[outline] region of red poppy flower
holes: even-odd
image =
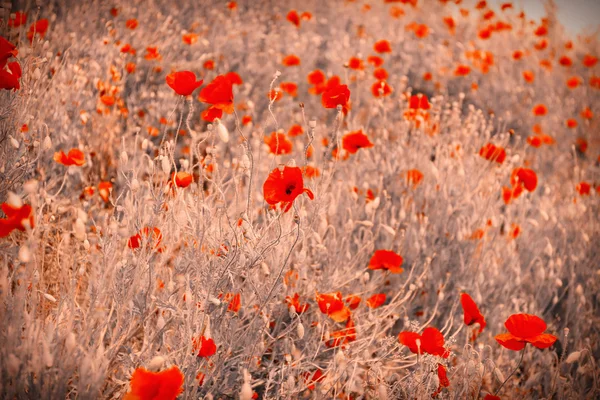
[[[7,218],[0,218],[0,238],[7,237],[12,231],[16,229],[21,231],[25,231],[27,227],[34,228],[34,222],[32,208],[31,206],[26,204],[17,207],[3,202],[0,207]]]
[[[215,354],[216,352],[216,346],[213,339],[211,338],[205,338],[205,336],[201,336],[200,339],[199,348],[198,352],[197,357],[203,358],[207,358]]]
[[[214,60],[210,59],[208,60],[206,60],[203,64],[203,68],[207,70],[214,70],[215,66],[215,64]]]
[[[482,147],[479,152],[479,155],[489,161],[494,161],[500,164],[502,164],[506,158],[506,152],[504,148],[499,146],[495,146],[493,143],[488,143]]]
[[[338,85],[333,87],[332,87],[323,92],[322,97],[322,103],[323,107],[328,108],[335,108],[339,105],[346,107],[350,97],[350,92],[347,85]]]
[[[314,390],[315,388],[315,383],[322,382],[325,378],[325,376],[320,369],[318,369],[311,375],[308,371],[303,374],[304,379],[308,389],[310,390]]]
[[[320,311],[324,314],[328,315],[332,319],[337,322],[344,322],[349,318],[351,314],[349,309],[345,306],[340,292],[325,294],[321,294],[317,292],[316,295],[316,300],[319,306]]]
[[[359,305],[361,301],[362,300],[360,296],[356,295],[350,295],[346,297],[345,302],[347,303],[350,310],[355,310]]]
[[[162,234],[159,228],[155,227],[152,228],[148,227],[144,227],[140,232],[135,235],[131,236],[128,241],[128,247],[132,249],[136,249],[141,247],[143,238],[142,235],[144,236],[146,241],[153,244],[152,248],[160,250],[159,246],[162,240]],[[151,246],[151,244],[148,245]]]
[[[280,85],[281,90],[293,97],[297,96],[298,85],[292,82],[282,82]]]
[[[263,195],[265,200],[268,204],[273,206],[279,204],[284,208],[284,212],[289,211],[295,199],[303,193],[306,193],[311,200],[314,199],[314,195],[310,189],[304,187],[301,168],[297,167],[290,167],[286,166],[282,169],[276,168],[270,173],[263,186]]]
[[[309,165],[303,168],[303,174],[306,178],[310,179],[315,178],[320,176],[320,170],[317,168]]]
[[[576,189],[578,193],[582,196],[586,195],[590,195],[591,186],[590,183],[586,182],[581,182],[577,184]]]
[[[0,36],[0,69],[3,69],[7,62],[9,58],[17,56],[18,52],[16,46],[10,42],[4,37]]]
[[[410,97],[409,104],[409,108],[414,109],[419,109],[426,110],[430,109],[430,105],[428,101],[427,96],[420,94],[422,95],[413,95]]]
[[[25,24],[27,19],[27,13],[19,11],[17,11],[14,18],[10,18],[8,21],[8,26],[11,27],[16,28],[20,26]]]
[[[455,76],[467,76],[470,72],[471,70],[469,66],[460,64],[462,65],[458,65],[455,70],[454,73]]]
[[[109,203],[109,198],[110,192],[113,186],[111,182],[107,181],[103,181],[98,184],[98,192],[100,196],[105,203]]]
[[[240,312],[239,311],[241,307],[241,296],[238,292],[234,295],[230,294],[227,294],[226,299],[230,298],[229,299],[228,310],[234,313]]]
[[[283,58],[282,63],[285,66],[296,66],[300,65],[301,62],[299,57],[295,55],[291,54],[292,55],[288,55]]]
[[[310,73],[309,73],[307,78],[308,82],[309,83],[313,85],[319,85],[324,84],[326,80],[326,76],[325,75],[322,71],[318,70],[315,70]]]
[[[493,395],[488,393],[488,395],[487,393],[483,400],[501,400],[501,397]]]
[[[56,152],[53,157],[54,161],[58,163],[66,166],[70,166],[74,165],[79,166],[83,166],[85,163],[85,157],[83,152],[78,149],[74,148],[69,150],[68,154],[65,154],[64,151]]]
[[[554,335],[543,333],[546,329],[546,323],[540,318],[534,315],[526,314],[512,314],[505,322],[505,327],[510,332],[500,334],[495,336],[496,341],[505,348],[516,351],[522,350],[528,342],[539,349],[544,349],[553,345],[558,338]]]
[[[371,89],[373,96],[377,98],[381,97],[385,97],[391,94],[393,91],[391,87],[387,82],[382,80],[382,81],[375,82],[372,86]]]
[[[286,19],[297,27],[300,27],[300,17],[296,10],[293,10],[289,11],[286,17]]]
[[[450,382],[447,376],[447,373],[446,369],[442,364],[438,363],[437,372],[439,384],[437,389],[431,396],[432,398],[436,398],[443,389],[444,387],[448,387],[450,386]]]
[[[170,181],[174,183],[176,187],[185,188],[189,186],[193,181],[193,175],[187,172],[181,171],[177,172],[177,174],[173,174]]]
[[[581,113],[581,117],[585,119],[592,119],[593,117],[593,113],[589,107],[585,107]]]
[[[194,73],[190,71],[181,71],[177,72],[174,72],[166,76],[166,82],[178,95],[185,96],[191,95],[193,91],[202,85],[203,80],[196,81],[196,77]]]
[[[215,106],[211,106],[207,109],[201,112],[201,118],[205,121],[209,122],[213,122],[217,118],[221,118],[223,114],[223,111]]]
[[[374,50],[379,53],[391,53],[392,49],[389,41],[387,40],[379,40],[381,41],[377,41],[374,45]]]
[[[166,370],[159,372],[151,372],[142,367],[136,369],[131,377],[130,384],[130,390],[122,400],[175,400],[183,391],[184,376],[176,365]]]
[[[546,115],[548,111],[546,106],[542,104],[535,105],[532,111],[535,117],[536,116],[542,116]]]
[[[586,67],[590,68],[596,65],[598,61],[598,58],[589,54],[586,54],[583,59],[583,63]]]
[[[563,66],[568,67],[572,66],[573,63],[571,59],[567,56],[561,56],[559,60],[559,64]]]
[[[527,191],[532,192],[534,191],[537,185],[537,175],[533,170],[519,167],[514,169],[511,175],[510,181],[513,186],[522,185]]]
[[[444,346],[445,341],[441,332],[437,329],[433,327],[429,327],[424,330],[422,336],[415,332],[404,331],[399,334],[399,339],[400,343],[408,347],[410,351],[416,354],[425,353],[446,358],[449,356],[449,351]]]
[[[187,44],[187,45],[191,45],[197,42],[198,40],[198,35],[194,33],[186,33],[188,34],[183,34],[182,37],[183,42]]]
[[[383,81],[381,80],[386,80],[388,77],[388,73],[386,69],[384,68],[378,68],[373,72],[373,76],[378,80]]]
[[[297,314],[301,314],[308,310],[308,309],[310,305],[307,303],[301,304],[299,300],[299,295],[300,294],[296,293],[292,296],[294,297],[286,296],[285,300],[289,308],[293,306]]]
[[[364,66],[363,60],[357,57],[351,57],[349,61],[348,62],[348,68],[355,70],[364,70],[365,67]]]
[[[384,64],[384,59],[378,56],[370,56],[367,58],[367,62],[377,68]]]
[[[288,132],[288,136],[293,137],[302,135],[304,132],[302,126],[298,124],[294,124],[296,125],[291,126]]]
[[[163,58],[162,57],[159,52],[157,47],[147,47],[146,49],[146,53],[143,57],[147,60],[160,60]]]
[[[46,19],[40,19],[31,25],[28,32],[27,33],[27,37],[31,43],[33,41],[34,35],[38,35],[43,39],[47,31],[49,25],[49,21]]]
[[[366,300],[368,307],[375,309],[381,306],[385,303],[386,299],[386,295],[383,293],[378,293],[380,294],[375,294],[370,297]]]
[[[284,133],[272,132],[269,136],[265,137],[264,141],[269,147],[270,153],[280,155],[285,154],[289,154],[292,152],[293,146],[292,142],[288,139]]]
[[[401,266],[403,262],[403,258],[399,255],[392,251],[388,250],[376,250],[370,260],[369,263],[368,269],[373,270],[377,270],[382,269],[390,271],[392,273],[402,273],[403,269]]]
[[[210,104],[223,111],[229,114],[233,113],[234,108],[233,101],[234,98],[232,88],[232,81],[224,75],[219,75],[210,83],[202,89],[199,96],[199,101]]]
[[[126,22],[126,28],[133,30],[136,29],[139,24],[137,19],[133,18],[134,19],[128,19]]]
[[[239,74],[235,72],[229,72],[225,74],[225,77],[229,79],[233,86],[234,85],[242,85],[243,83],[243,81]]]
[[[347,319],[345,326],[345,328],[337,331],[331,332],[330,339],[325,342],[325,347],[331,348],[345,345],[356,340],[356,333],[355,324],[351,317]]]
[[[7,68],[8,69],[0,68],[0,89],[11,90],[15,91],[20,89],[20,84],[19,79],[21,78],[22,74],[21,68],[19,62],[9,62]]]
[[[351,154],[355,154],[359,149],[364,148],[370,148],[374,146],[367,136],[360,130],[357,131],[351,132],[343,136],[342,141],[342,146],[344,150]]]
[[[414,188],[420,184],[424,177],[424,175],[420,170],[416,169],[412,169],[407,171],[406,176],[407,182],[412,184]]]
[[[132,55],[136,55],[136,50],[128,43],[121,47],[120,52],[123,53],[128,53]]]
[[[485,320],[483,316],[480,312],[476,304],[470,296],[466,293],[462,293],[460,299],[464,314],[464,323],[469,326],[473,325],[475,323],[479,323],[479,334],[483,331],[486,325]]]

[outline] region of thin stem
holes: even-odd
[[[521,356],[518,363],[516,367],[505,380],[499,388],[495,391],[494,395],[497,396],[500,391],[506,383],[514,374],[518,369],[520,366],[523,359],[526,347],[524,347],[521,352]]]

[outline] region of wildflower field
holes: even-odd
[[[532,20],[517,3],[456,0],[374,0],[102,1],[36,0],[0,4],[0,399],[116,399],[139,400],[207,399],[595,399],[600,397],[600,102],[600,44],[597,34],[569,35],[556,16],[556,5],[548,0],[544,19]]]

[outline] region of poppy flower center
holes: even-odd
[[[291,185],[287,187],[285,191],[286,195],[291,195],[295,188],[295,185]]]

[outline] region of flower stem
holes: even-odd
[[[506,383],[514,374],[517,371],[521,364],[523,359],[526,347],[524,347],[521,352],[521,356],[517,365],[515,368],[505,380],[499,388],[495,391],[494,395],[497,396],[500,391]]]

